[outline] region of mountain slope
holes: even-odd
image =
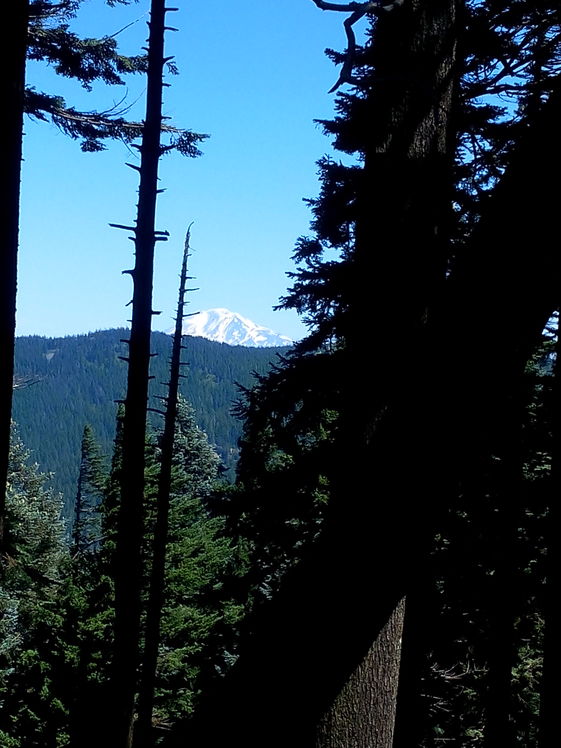
[[[104,452],[110,456],[114,434],[116,401],[124,398],[126,382],[126,366],[119,358],[127,353],[121,339],[128,337],[128,330],[120,329],[62,338],[46,338],[35,336],[18,338],[16,345],[16,377],[37,381],[30,386],[16,389],[14,393],[14,417],[23,441],[33,451],[33,457],[45,471],[54,471],[53,486],[63,493],[67,514],[72,511],[75,496],[81,437],[84,425],[90,423]],[[235,463],[241,426],[231,414],[231,406],[239,396],[236,382],[248,387],[252,380],[252,372],[263,373],[284,349],[235,347],[198,338],[185,338],[184,360],[190,364],[186,369],[187,378],[182,380],[181,392],[194,407],[199,426],[208,433],[210,442],[215,444],[226,466],[232,467]],[[154,397],[164,394],[171,338],[164,333],[154,332],[152,340],[152,351],[157,354],[151,361],[151,407],[160,407],[161,403]],[[162,420],[158,415],[152,415],[156,425]]]
[[[257,324],[239,314],[224,308],[215,308],[200,312],[185,319],[183,326],[183,334],[193,336],[201,337],[218,342],[236,345],[255,347],[290,346],[293,341],[288,337],[278,334],[266,327]]]

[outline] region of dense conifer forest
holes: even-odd
[[[239,350],[191,339],[180,353],[188,233],[170,371],[168,336],[151,332],[154,247],[166,234],[155,226],[159,157],[174,150],[195,157],[203,136],[174,128],[162,119],[168,5],[153,0],[146,55],[122,59],[114,39],[82,45],[63,22],[80,8],[79,0],[14,2],[16,51],[6,63],[9,135],[0,140],[7,166],[2,185],[11,222],[1,241],[1,346],[10,360],[0,382],[0,747],[5,748],[137,748],[240,745],[250,748],[398,748],[558,746],[559,502],[561,487],[560,253],[557,246],[558,176],[561,165],[561,9],[553,0],[399,0],[387,1],[302,0],[341,18],[348,46],[328,53],[334,64],[335,117],[321,124],[343,157],[319,161],[319,197],[309,200],[313,222],[294,250],[298,267],[281,304],[302,314],[310,333],[271,367],[271,351]],[[94,152],[108,136],[134,141],[140,154],[137,218],[127,229],[135,248],[131,328],[62,339],[20,339],[13,370],[18,205],[23,111],[41,113]],[[107,81],[130,72],[147,75],[146,113],[142,123],[111,122],[93,112],[75,129],[75,110],[45,94],[25,100],[24,56],[56,62],[62,75]],[[227,415],[238,378],[244,384],[235,413],[243,420],[235,481],[225,482],[219,464],[237,449],[235,427]],[[66,507],[34,459],[55,463],[55,450],[67,456],[59,469]],[[149,381],[155,384],[166,428],[150,418]],[[189,361],[187,387],[178,399],[180,364]]]
[[[13,417],[24,442],[43,471],[54,473],[51,484],[55,491],[62,492],[67,515],[72,516],[79,466],[80,444],[84,426],[89,425],[108,463],[113,447],[117,401],[123,399],[126,383],[126,367],[120,357],[127,354],[122,341],[128,331],[120,329],[54,339],[35,336],[18,338],[16,342],[15,375],[20,384],[14,394]],[[198,423],[217,450],[231,479],[237,458],[241,424],[232,412],[242,393],[237,386],[250,387],[254,373],[263,374],[289,349],[262,349],[228,345],[197,338],[185,338],[185,359],[189,361],[188,377],[181,380],[181,390],[194,409]],[[168,377],[167,369],[171,348],[171,336],[155,331],[152,335],[151,349],[156,355],[152,362],[151,404],[157,409]],[[152,413],[153,428],[161,427],[161,416]]]

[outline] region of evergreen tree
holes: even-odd
[[[101,535],[100,506],[106,479],[103,466],[103,459],[96,443],[90,426],[86,425],[84,429],[81,448],[81,457],[76,500],[75,505],[75,519],[72,534],[75,551],[80,554],[89,549],[93,549],[99,544]]]
[[[39,747],[56,748],[63,744],[67,735],[68,675],[72,667],[72,651],[67,648],[65,637],[65,622],[58,604],[68,564],[68,557],[59,498],[45,487],[47,477],[39,472],[37,465],[30,464],[28,452],[15,434],[12,439],[8,477],[6,529],[6,541],[10,554],[3,567],[0,585],[0,743],[7,748]]]
[[[3,119],[3,129],[0,138],[0,190],[2,195],[0,219],[4,228],[2,244],[0,250],[0,347],[6,360],[0,373],[0,557],[4,552],[4,537],[6,488],[9,465],[9,452],[11,421],[16,299],[17,255],[19,236],[19,211],[23,124],[24,80],[25,76],[26,41],[29,7],[28,0],[18,0],[13,9],[10,45],[4,45],[0,65],[5,76],[6,114]]]
[[[408,655],[401,681],[413,685],[403,696],[398,745],[436,744],[443,739],[494,742],[512,740],[514,714],[518,711],[517,737],[533,734],[527,714],[517,703],[526,674],[537,672],[522,638],[531,633],[535,655],[539,631],[538,578],[529,572],[542,552],[525,521],[540,514],[520,476],[527,468],[517,443],[526,413],[525,367],[556,304],[561,268],[548,239],[555,208],[545,175],[558,168],[560,15],[553,2],[392,3],[383,9],[372,3],[314,2],[320,9],[347,11],[348,53],[330,55],[343,66],[342,80],[353,87],[337,97],[338,117],[323,124],[339,149],[357,159],[350,167],[324,158],[320,165],[323,190],[312,203],[314,236],[300,240],[295,257],[302,266],[284,303],[307,315],[312,331],[281,370],[260,384],[250,401],[240,468],[244,483],[232,506],[235,522],[267,555],[276,582],[290,564],[283,552],[299,542],[285,529],[313,508],[307,481],[324,474],[328,497],[326,512],[311,511],[323,530],[293,572],[288,572],[268,612],[256,617],[252,642],[243,650],[230,682],[194,724],[195,743],[222,734],[210,715],[222,712],[230,739],[238,728],[246,744],[258,744],[272,723],[279,727],[271,742],[312,745],[314,714],[328,714],[320,723],[321,745],[357,744],[386,745],[391,741],[392,699],[379,694],[386,716],[353,701],[346,678],[356,665],[355,691],[373,695],[368,676],[383,664],[364,655],[382,617],[409,591]],[[450,701],[434,701],[458,717],[452,729],[421,736],[429,719],[437,729],[442,715],[429,714],[419,683],[436,642],[459,635],[467,647],[451,666],[468,668]],[[322,460],[310,465],[302,448],[325,412],[334,413]],[[356,44],[352,24],[363,14],[379,15],[363,48]],[[462,553],[477,548],[477,570],[462,591]],[[469,633],[455,616],[472,605]],[[471,635],[477,640],[476,669],[469,669]],[[269,488],[285,479],[289,500]],[[531,610],[533,623],[524,630],[517,618]],[[454,680],[433,661],[440,684]],[[344,655],[347,642],[358,644],[351,658]],[[329,682],[344,661],[340,683]],[[450,628],[436,625],[441,611]],[[329,608],[321,608],[322,583]],[[514,587],[528,584],[523,598]],[[508,97],[508,107],[490,96]]]
[[[228,669],[234,657],[235,639],[235,626],[244,611],[243,600],[237,600],[232,591],[232,584],[245,568],[236,547],[224,532],[224,519],[209,512],[209,506],[216,494],[221,471],[220,459],[209,444],[206,435],[196,426],[192,409],[181,399],[178,408],[178,420],[174,444],[172,492],[169,523],[169,534],[155,706],[155,724],[168,727],[192,712],[202,689]]]

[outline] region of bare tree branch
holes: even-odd
[[[382,11],[390,11],[399,6],[403,5],[404,0],[393,0],[393,2],[383,3],[383,0],[370,0],[366,2],[350,2],[341,4],[333,2],[328,2],[324,0],[311,0],[319,9],[324,10],[355,13],[360,11],[362,15],[369,13],[378,14]]]
[[[340,75],[337,81],[329,91],[330,94],[334,92],[344,83],[352,84],[353,80],[352,74],[356,47],[356,40],[353,25],[365,15],[366,11],[357,10],[344,20],[344,26],[347,37],[347,48],[345,60],[342,66]]]
[[[353,27],[361,18],[368,14],[373,15],[380,15],[384,12],[388,12],[402,5],[405,0],[396,0],[384,4],[382,0],[370,0],[366,2],[349,2],[341,4],[324,0],[311,0],[321,10],[351,13],[343,23],[347,38],[347,47],[345,59],[338,80],[328,93],[333,93],[344,83],[352,84],[354,82],[352,74],[356,45],[356,39]]]

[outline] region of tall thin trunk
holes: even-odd
[[[135,748],[147,748],[154,743],[152,720],[162,608],[164,600],[165,572],[173,456],[179,385],[181,373],[182,329],[183,323],[190,235],[189,230],[186,235],[181,273],[177,311],[172,349],[164,428],[161,441],[161,458],[157,498],[157,513],[153,544],[153,557],[147,613],[145,640],[139,695],[138,720],[135,729]]]
[[[132,746],[133,717],[139,655],[142,574],[141,551],[143,532],[145,441],[149,373],[154,257],[155,241],[160,237],[155,230],[155,214],[158,189],[158,167],[161,150],[160,139],[162,116],[165,15],[165,0],[152,0],[149,27],[146,116],[142,135],[139,196],[134,234],[136,256],[135,267],[130,273],[134,284],[131,333],[129,343],[129,363],[123,434],[123,463],[117,543],[115,558],[115,645],[112,686],[112,709],[114,715],[111,744],[123,748]]]
[[[0,370],[0,555],[4,549],[5,499],[8,468],[14,365],[15,326],[16,322],[17,260],[19,234],[20,190],[23,132],[24,92],[25,86],[25,65],[27,46],[27,31],[29,16],[29,0],[15,0],[10,6],[8,25],[10,43],[2,45],[1,67],[5,84],[3,88],[4,106],[1,129],[0,145],[0,225],[4,232],[0,247],[0,348],[2,359]]]

